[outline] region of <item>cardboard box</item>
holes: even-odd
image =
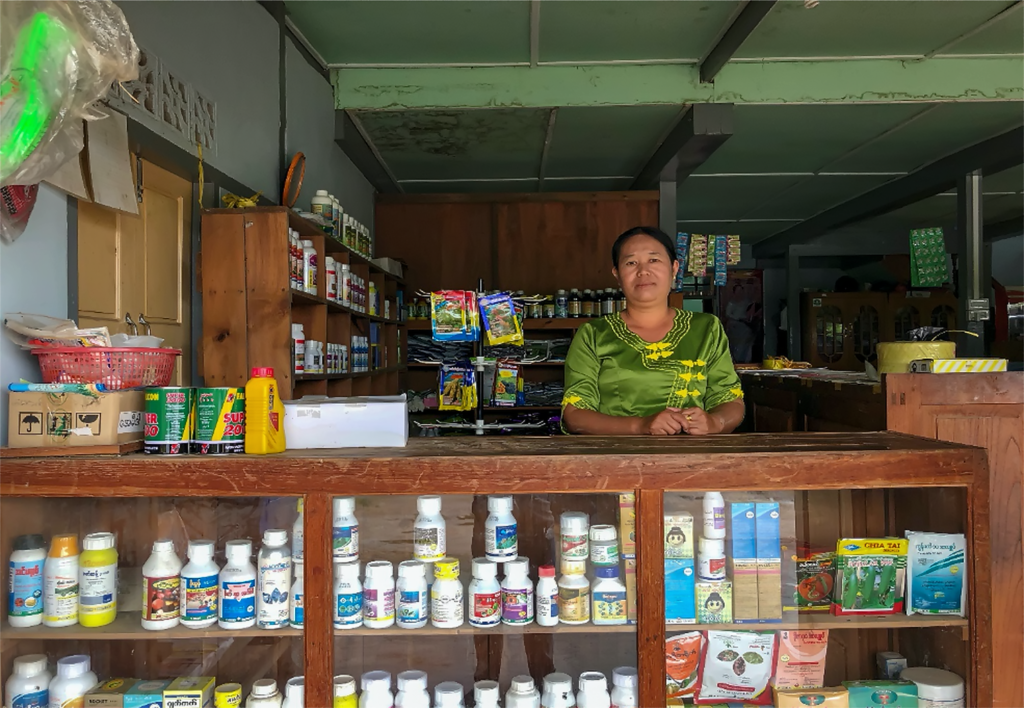
[[[175,679],[163,690],[163,708],[207,708],[212,705],[216,680],[212,677],[185,677]]]
[[[693,558],[681,558],[677,559],[665,558],[665,620],[667,624],[696,624],[696,601],[695,588],[696,576]]]
[[[635,493],[620,493],[619,498],[619,517],[621,553],[623,558],[636,558],[636,546]]]
[[[104,682],[87,692],[84,699],[84,708],[125,708],[124,699],[129,690],[137,683],[138,679],[126,678],[115,678]]]
[[[310,398],[285,402],[284,426],[287,449],[325,449],[371,447],[405,447],[408,439],[408,415],[405,394],[394,396],[339,398]]]
[[[781,544],[780,531],[780,515],[779,504],[775,502],[759,502],[755,504],[756,532],[758,616],[762,621],[781,621],[782,617]]]
[[[69,393],[9,392],[9,418],[8,445],[13,448],[63,448],[126,444],[144,440],[143,412],[145,408],[143,391],[119,391],[92,395]]]
[[[732,552],[730,558],[733,586],[733,620],[737,623],[760,623],[758,603],[758,587],[757,583],[758,565],[755,502],[734,502],[729,505],[729,512],[731,547]]]
[[[902,671],[908,667],[907,659],[897,652],[889,651],[884,651],[876,654],[877,672],[877,678],[882,679],[895,679],[899,677]]]
[[[849,708],[918,708],[918,692],[917,685],[910,681],[890,680],[878,681],[846,681],[842,683],[849,693]]]
[[[635,558],[624,559],[625,573],[624,575],[627,595],[627,624],[635,624],[637,621],[637,581],[636,574],[637,562]]]
[[[163,708],[163,691],[171,684],[171,680],[142,680],[135,684],[124,696],[124,708]]]
[[[696,590],[697,618],[699,624],[731,624],[733,620],[733,587],[730,581],[700,581],[695,584]]]
[[[923,359],[915,360],[910,363],[910,371],[914,373],[978,373],[1001,372],[1007,371],[1008,359],[990,358],[968,358],[939,359]]]
[[[694,558],[693,518],[691,514],[685,512],[680,514],[666,515],[663,522],[664,538],[664,555],[665,559],[674,558]]]

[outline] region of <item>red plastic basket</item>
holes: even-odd
[[[166,348],[52,347],[40,347],[31,351],[38,357],[44,383],[92,383],[103,384],[107,390],[122,390],[166,386],[170,383],[177,357],[181,355],[181,350]]]

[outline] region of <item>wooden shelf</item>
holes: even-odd
[[[523,330],[528,331],[573,331],[578,329],[588,322],[600,318],[567,318],[545,319],[528,319],[523,321]],[[431,331],[431,320],[407,320],[406,325],[410,331]]]
[[[472,627],[467,623],[460,627],[452,629],[441,629],[433,627],[429,624],[421,629],[406,629],[395,626],[385,629],[369,629],[364,626],[351,629],[334,629],[335,637],[354,636],[402,637],[416,638],[423,636],[469,636],[543,634],[549,635],[566,634],[636,634],[636,624],[616,625],[596,625],[592,624],[576,625],[559,624],[551,627],[543,627],[534,623],[526,625],[500,625],[495,627],[481,628]]]
[[[59,628],[40,626],[28,628],[15,628],[5,625],[3,630],[4,640],[13,639],[53,641],[86,640],[129,640],[138,641],[148,639],[160,640],[175,639],[229,639],[262,637],[278,637],[283,638],[302,637],[304,631],[290,627],[274,630],[266,630],[255,627],[239,630],[227,630],[219,628],[216,624],[211,627],[203,629],[191,629],[180,625],[170,629],[158,631],[144,630],[141,625],[141,612],[120,612],[112,623],[103,627],[89,628],[78,625]]]
[[[785,619],[779,622],[733,624],[666,624],[666,631],[670,633],[675,632],[717,630],[749,630],[753,631],[843,629],[886,629],[942,627],[969,627],[969,619],[955,616],[906,615],[901,613],[887,616],[865,616],[859,617],[805,614],[796,619]]]

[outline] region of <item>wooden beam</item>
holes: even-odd
[[[335,141],[357,168],[380,193],[397,193],[403,190],[367,134],[362,130],[357,118],[345,110],[337,109],[335,113]]]
[[[701,62],[699,66],[699,75],[701,83],[711,83],[722,69],[744,42],[757,27],[775,4],[777,0],[748,0],[735,19],[720,39]]]
[[[677,183],[682,182],[710,157],[733,134],[733,104],[716,104],[698,103],[689,107],[676,126],[665,138],[633,182],[632,189],[646,189],[656,184],[663,176],[663,172],[673,159],[678,159],[674,177]]]

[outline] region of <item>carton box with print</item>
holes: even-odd
[[[163,708],[209,708],[213,703],[215,677],[184,677],[175,679],[163,690]]]
[[[620,553],[623,558],[636,558],[636,529],[635,506],[635,493],[620,493],[619,498],[619,519]]]
[[[143,414],[144,410],[143,391],[118,391],[92,395],[71,393],[15,392],[9,393],[8,445],[13,448],[70,448],[106,445],[119,445],[144,440]]]
[[[137,679],[127,678],[114,678],[101,683],[86,693],[83,703],[86,708],[125,708],[125,696],[138,681]]]
[[[123,708],[163,708],[163,691],[171,684],[171,680],[142,680],[137,683],[125,694]]]
[[[696,577],[693,558],[665,558],[665,620],[667,624],[696,624]]]

